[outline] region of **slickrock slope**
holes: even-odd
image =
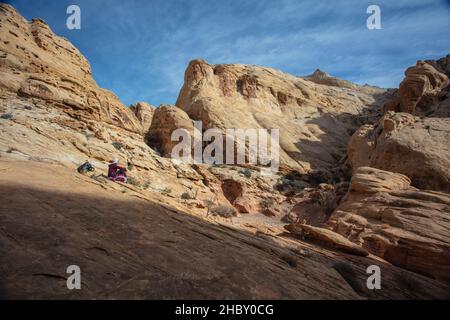
[[[42,20],[27,21],[9,5],[0,4],[0,28],[1,34],[0,51],[0,156],[14,159],[52,162],[59,163],[75,168],[88,159],[97,169],[97,174],[106,173],[107,163],[116,156],[123,165],[131,164],[129,174],[133,183],[168,198],[178,197],[185,192],[195,191],[201,199],[212,197],[209,188],[203,184],[201,175],[189,166],[182,165],[174,166],[169,159],[161,157],[146,144],[144,137],[151,125],[154,109],[146,103],[139,103],[127,109],[112,93],[98,87],[92,77],[88,61],[66,39],[56,36]]]
[[[203,166],[175,165],[168,157],[162,157],[146,143],[154,141],[158,146],[170,141],[171,129],[192,126],[192,121],[180,108],[172,108],[180,114],[184,122],[174,122],[170,128],[164,115],[165,106],[155,111],[147,103],[139,103],[129,108],[122,105],[114,95],[98,87],[93,80],[88,62],[68,41],[53,34],[43,21],[28,22],[9,5],[1,4],[0,9],[1,40],[0,75],[0,156],[14,159],[43,161],[63,164],[73,168],[88,160],[97,168],[97,175],[106,172],[108,162],[116,156],[122,164],[130,164],[130,181],[144,189],[153,191],[163,198],[173,198],[181,200],[181,195],[188,193],[190,198],[182,201],[187,207],[201,211],[206,210],[204,202],[210,199],[216,206],[220,200],[224,206],[233,206],[235,198],[230,201],[224,194],[222,183],[219,179],[235,181],[240,184],[249,186],[236,204],[250,202],[251,209],[239,209],[244,212],[257,212],[261,209],[259,204],[260,186],[272,190],[282,176],[255,181],[244,177],[249,173],[257,176],[258,168],[250,168],[247,172],[235,167],[231,170],[223,170],[217,167],[208,169]],[[30,31],[37,26],[45,28],[34,34]],[[92,92],[99,97],[100,102],[89,97]],[[170,148],[165,147],[164,155],[170,154]],[[70,84],[64,83],[68,79],[74,80]],[[291,210],[287,205],[284,211]],[[282,196],[278,201],[284,201]]]
[[[2,298],[41,299],[145,299],[365,299],[446,298],[449,288],[425,277],[413,274],[372,258],[356,257],[322,249],[288,238],[277,237],[278,230],[272,228],[238,226],[239,222],[231,222],[181,211],[170,204],[158,204],[153,194],[128,185],[120,185],[100,179],[95,180],[77,173],[64,166],[32,161],[2,161],[0,163],[0,265],[0,293]],[[371,291],[365,289],[366,267],[375,263],[383,267],[383,290]],[[66,290],[66,267],[74,264],[80,266],[82,273],[82,290]],[[401,282],[405,288],[398,288]]]
[[[61,166],[28,162],[0,162],[0,189],[2,196],[0,207],[0,253],[1,264],[0,284],[5,298],[106,298],[229,299],[233,298],[252,299],[325,298],[343,299],[359,297],[333,268],[281,246],[268,238],[264,238],[183,213],[172,207],[158,205],[141,193],[127,187],[125,192],[120,192],[120,186],[106,181],[101,183],[70,171]],[[67,265],[78,264],[82,270],[82,289],[71,291],[66,289],[65,278]],[[292,258],[298,265],[293,267],[283,260],[284,255]]]
[[[325,75],[320,82],[294,76],[269,68],[245,65],[213,65],[201,60],[195,60],[190,63],[185,73],[185,81],[178,98],[176,105],[185,111],[193,120],[201,120],[205,128],[217,127],[221,129],[230,128],[246,129],[251,128],[280,129],[280,159],[282,166],[294,168],[304,173],[314,169],[329,168],[334,167],[345,155],[345,148],[351,134],[368,118],[376,116],[378,110],[388,95],[383,89],[355,86],[345,81],[328,84],[325,79],[336,79]]]
[[[106,90],[99,88],[93,79],[89,63],[73,45],[67,40],[54,34],[49,27],[43,20],[37,19],[28,22],[10,6],[5,4],[0,4],[0,87],[3,93],[13,98],[16,94],[44,105],[59,108],[72,116],[88,123],[103,122],[115,125],[134,132],[142,132],[142,126],[129,109],[124,106],[114,94]]]

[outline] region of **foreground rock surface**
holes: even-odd
[[[158,203],[158,198],[133,186],[121,185],[76,174],[73,169],[59,165],[32,161],[2,161],[0,163],[0,189],[2,197],[0,203],[0,290],[2,298],[41,299],[111,299],[115,298],[138,299],[349,299],[372,298],[444,298],[449,288],[432,280],[401,270],[383,262],[361,257],[345,256],[285,238],[270,236],[267,226],[264,232],[223,221],[210,219],[178,210],[172,205]],[[364,287],[367,265],[378,263],[383,269],[383,290],[373,293],[368,290],[357,293],[349,283]],[[66,290],[66,267],[73,264],[80,266],[82,273],[82,290]],[[337,270],[336,264],[344,264],[353,270],[352,279],[345,279]],[[414,289],[399,288],[400,281],[411,283]]]

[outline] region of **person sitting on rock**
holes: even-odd
[[[113,161],[109,164],[108,173],[108,178],[113,181],[116,182],[123,182],[123,183],[127,182],[127,177],[126,173],[127,169],[123,167],[118,164],[119,162],[117,158],[116,158],[112,160]]]

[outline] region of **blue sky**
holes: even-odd
[[[330,1],[270,0],[95,0],[15,0],[7,1],[28,19],[36,17],[44,19],[56,33],[69,39],[90,61],[95,79],[101,86],[115,92],[124,103],[129,104],[139,101],[146,101],[154,105],[165,103],[175,103],[179,90],[182,86],[185,68],[190,60],[200,58],[212,63],[239,63],[269,66],[297,75],[306,75],[319,68],[333,75],[361,84],[367,83],[384,87],[397,87],[403,76],[404,69],[420,59],[434,59],[450,53],[450,0],[402,0],[390,1],[340,0]],[[81,30],[67,30],[66,25],[66,7],[72,3],[81,7]],[[367,8],[371,3],[381,7],[382,30],[370,30],[366,28]]]

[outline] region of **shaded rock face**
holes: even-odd
[[[313,169],[334,167],[345,154],[345,148],[351,133],[368,117],[375,116],[385,97],[385,91],[381,89],[336,84],[321,84],[269,68],[244,65],[213,65],[201,60],[195,60],[190,63],[185,73],[185,81],[178,98],[176,105],[185,111],[192,119],[202,121],[204,129],[215,127],[223,130],[227,128],[256,129],[280,129],[280,161],[282,167],[291,167],[304,173]]]
[[[239,213],[243,213],[262,212],[260,207],[259,198],[254,196],[247,190],[247,186],[244,182],[231,179],[226,179],[221,183],[222,191],[226,199],[236,208]]]
[[[242,299],[359,299],[370,297],[377,299],[434,299],[447,297],[448,287],[433,280],[398,268],[382,261],[376,261],[383,269],[383,289],[358,293],[332,266],[344,262],[353,272],[353,282],[360,282],[364,289],[367,265],[374,262],[369,257],[349,256],[341,251],[328,252],[317,247],[312,250],[301,242],[263,234],[255,235],[254,229],[238,229],[181,211],[168,204],[158,204],[151,196],[137,189],[128,188],[126,193],[119,192],[122,186],[107,181],[103,184],[59,165],[27,161],[2,161],[0,163],[0,190],[4,200],[0,202],[0,219],[2,227],[0,234],[0,257],[2,264],[0,283],[3,298],[13,299]],[[66,290],[67,265],[73,264],[75,257],[82,270],[82,290]],[[398,287],[400,277],[416,284],[414,289]],[[61,187],[55,190],[55,184]]]
[[[224,180],[222,184],[222,189],[225,196],[231,203],[234,203],[237,199],[243,195],[245,190],[245,186],[243,184],[239,182],[234,180],[228,179],[229,180]]]
[[[338,186],[322,183],[316,188],[309,188],[302,192],[302,200],[294,205],[284,220],[287,222],[298,222],[314,226],[321,226],[325,222],[336,207],[343,195]]]
[[[138,190],[126,189],[136,197],[119,192],[119,185],[109,182],[100,187],[97,181],[70,171],[61,166],[34,162],[12,161],[8,163],[0,162],[0,169],[11,168],[0,179],[0,190],[6,197],[0,203],[0,218],[2,229],[0,236],[0,256],[2,263],[0,283],[5,298],[12,299],[192,299],[307,299],[342,299],[359,297],[329,265],[333,260],[324,256],[325,262],[319,262],[321,255],[317,253],[307,257],[293,253],[292,247],[283,246],[270,238],[257,237],[251,232],[218,225],[194,215],[184,213],[170,206],[158,204]],[[82,269],[82,290],[67,290],[65,285],[66,269],[75,259]],[[296,261],[297,268],[290,267],[284,260],[287,256]],[[436,284],[432,287],[438,292],[444,290]],[[54,190],[55,183],[61,187],[58,191]],[[27,250],[23,250],[23,244],[27,244]]]
[[[97,121],[115,125],[134,132],[142,133],[142,126],[131,111],[123,105],[113,93],[100,88],[93,79],[90,65],[83,55],[67,40],[54,34],[46,23],[38,18],[29,22],[17,13],[14,8],[6,4],[0,4],[0,30],[2,37],[0,44],[0,89],[10,96],[18,95],[47,105],[51,105],[61,109],[74,118]]]
[[[399,174],[368,167],[360,167],[355,172],[351,181],[349,192],[344,200],[330,218],[326,224],[330,229],[344,236],[374,254],[400,267],[423,274],[446,283],[450,283],[450,275],[448,271],[450,267],[450,198],[448,194],[437,192],[419,190],[410,186],[408,177]]]

